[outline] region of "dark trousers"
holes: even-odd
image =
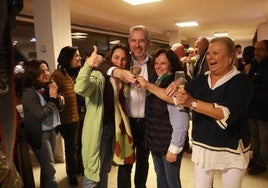
[[[143,119],[130,118],[130,124],[135,147],[136,147],[136,166],[134,179],[135,187],[138,188],[145,188],[148,174],[149,164],[148,159],[149,161],[149,151],[145,144],[145,133],[146,129],[145,120]],[[119,165],[118,170],[118,178],[117,180],[118,184],[118,188],[130,188],[131,186],[131,172],[133,164],[129,165]]]
[[[75,176],[77,172],[77,142],[79,123],[77,122],[75,122],[73,123],[61,125],[57,127],[57,131],[59,131],[64,140],[65,152],[66,168],[66,172],[68,177],[73,176]]]

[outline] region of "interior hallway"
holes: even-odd
[[[191,160],[191,154],[185,153],[183,157],[181,169],[181,177],[182,187],[185,188],[193,188],[193,164]],[[246,174],[242,186],[242,188],[267,188],[268,186],[268,171],[266,171],[266,172],[260,175],[254,176],[250,176]],[[57,181],[59,182],[59,188],[69,188],[72,186],[69,186],[67,182],[65,168],[65,164],[63,163],[56,163],[55,166],[57,171],[56,174]],[[151,158],[149,162],[150,164],[147,186],[149,188],[156,188],[156,176],[153,167],[153,162]],[[109,184],[108,188],[116,188],[117,182],[116,178],[117,176],[117,167],[113,166],[109,176]],[[35,157],[31,153],[33,165],[33,171],[36,184],[36,188],[39,188],[39,176],[40,170],[37,162],[36,161]],[[217,174],[214,180],[214,188],[221,188],[220,180],[219,178],[219,174]],[[81,175],[79,178],[79,188],[82,188],[82,181],[83,177]]]

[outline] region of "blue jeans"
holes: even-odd
[[[95,188],[93,187],[102,188],[107,188],[108,186],[108,174],[111,170],[113,154],[113,148],[115,129],[115,125],[106,125],[103,127],[103,131],[101,139],[100,148],[100,170],[100,182],[95,182],[91,180],[90,180],[85,176],[84,175],[83,184],[83,188]]]
[[[134,181],[135,185],[136,188],[146,188],[146,183],[148,174],[149,164],[148,159],[149,161],[149,151],[145,144],[145,133],[146,129],[145,120],[137,121],[137,119],[133,118],[129,118],[131,127],[132,134],[136,151],[136,165]],[[118,170],[118,176],[117,180],[118,188],[130,188],[131,186],[131,173],[133,165],[129,164],[130,165],[119,165]]]
[[[154,166],[157,178],[157,187],[160,188],[181,188],[180,173],[181,162],[182,158],[183,152],[181,152],[177,155],[177,159],[176,162],[171,163],[166,161],[166,155],[161,154],[152,152],[151,151],[154,164]]]
[[[56,171],[54,167],[54,154],[55,146],[56,134],[54,129],[52,130],[43,132],[41,144],[41,148],[39,149],[32,148],[33,151],[40,165],[40,171],[41,169],[40,176],[40,187],[43,188],[58,188],[55,176]]]

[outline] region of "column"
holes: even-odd
[[[72,46],[71,32],[70,9],[70,5],[69,0],[47,0],[43,1],[37,0],[32,0],[33,6],[34,23],[36,42],[36,50],[38,59],[42,59],[47,61],[50,67],[50,70],[53,71],[57,64],[57,58],[61,48],[68,45]]]
[[[70,9],[70,4],[69,0],[32,0],[33,7],[34,23],[36,42],[36,46],[37,58],[45,60],[49,64],[51,73],[53,72],[57,65],[57,58],[61,49],[65,46],[69,45],[70,46],[72,45],[71,32]],[[55,158],[55,162],[64,162],[64,154],[63,139],[59,134],[56,141]]]
[[[175,30],[169,31],[169,43],[171,47],[174,43],[181,43],[181,41],[180,30],[178,29],[179,30]]]

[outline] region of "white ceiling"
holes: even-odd
[[[112,31],[127,33],[130,27],[134,25],[141,24],[145,25],[148,27],[153,38],[161,40],[169,41],[169,32],[172,31],[179,30],[182,39],[187,40],[200,36],[204,36],[208,37],[212,36],[214,32],[228,31],[231,38],[236,42],[251,41],[255,33],[259,23],[268,22],[268,0],[163,0],[160,2],[152,3],[136,6],[128,4],[121,0],[70,0],[71,14],[71,20],[72,24],[76,24],[84,26],[99,28]],[[173,24],[178,20],[187,20],[189,19],[194,19],[199,23],[199,27],[183,28],[179,28]],[[21,13],[23,15],[32,15],[32,9],[31,0],[24,0],[24,8]]]

